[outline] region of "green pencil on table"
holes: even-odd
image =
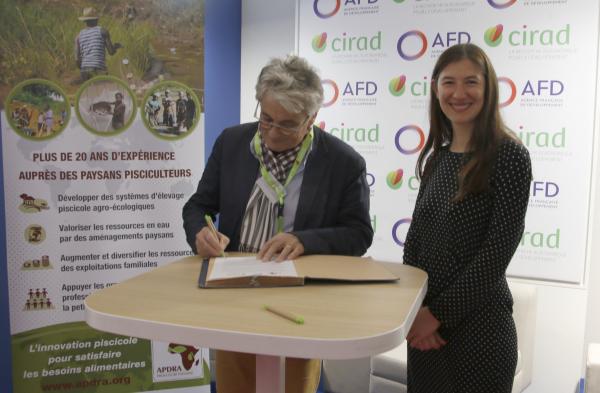
[[[278,309],[268,305],[264,305],[263,307],[264,309],[289,320],[298,324],[304,324],[304,318],[302,317],[289,312]]]
[[[210,215],[206,214],[204,218],[211,232],[219,243],[220,244],[218,233],[217,229],[216,228]],[[225,255],[224,250],[222,250],[220,255],[221,257],[225,257]]]

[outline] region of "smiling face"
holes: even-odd
[[[485,78],[479,66],[468,59],[464,59],[448,64],[440,73],[434,87],[434,91],[439,101],[440,107],[445,116],[450,120],[453,130],[458,131],[465,131],[472,132],[475,120],[483,108],[485,92]]]

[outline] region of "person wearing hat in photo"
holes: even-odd
[[[123,94],[118,91],[115,95],[115,100],[113,103],[114,106],[112,120],[111,118],[111,123],[113,130],[118,130],[124,127],[125,123],[125,117],[126,107],[123,101]]]
[[[109,32],[104,28],[98,25],[98,16],[94,8],[88,7],[83,10],[82,16],[77,19],[86,23],[86,27],[80,31],[75,40],[75,54],[77,65],[80,70],[81,80],[82,82],[91,78],[97,75],[107,75],[106,58],[106,50],[110,55],[114,55],[118,49],[123,47],[120,43],[112,43]]]

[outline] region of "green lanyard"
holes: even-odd
[[[277,233],[283,232],[283,211],[284,205],[285,189],[289,184],[296,174],[308,151],[311,145],[313,137],[313,131],[311,127],[311,130],[304,139],[300,151],[299,151],[283,186],[276,180],[266,168],[263,161],[261,144],[260,141],[260,132],[258,129],[253,140],[254,145],[254,149],[259,158],[261,176],[273,191],[277,194],[278,202]]]

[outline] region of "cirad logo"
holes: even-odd
[[[332,79],[326,79],[321,81],[324,92],[324,101],[322,105],[323,109],[324,108],[328,107],[334,104],[337,100],[339,96],[339,89],[337,85]]]
[[[428,95],[429,86],[428,77],[424,76],[422,81],[419,80],[409,81],[405,74],[391,79],[388,84],[388,89],[391,94],[396,97],[402,96],[407,90],[412,96],[419,97],[424,97]]]
[[[555,46],[565,46],[570,44],[570,24],[566,24],[563,28],[557,29],[545,29],[541,30],[536,28],[532,28],[527,25],[523,25],[521,29],[512,30],[507,32],[505,28],[501,23],[488,28],[484,31],[484,40],[489,47],[498,47],[503,41],[503,35],[506,35],[506,41],[511,46],[517,47],[536,46],[544,46],[548,47]]]
[[[402,218],[396,222],[393,226],[392,231],[392,237],[395,243],[401,247],[404,247],[406,235],[408,231],[409,226],[411,222],[411,218]]]
[[[400,189],[405,183],[410,191],[414,191],[418,190],[420,182],[415,175],[406,177],[403,169],[399,168],[391,171],[387,174],[386,178],[386,182],[389,188],[396,190]]]
[[[395,145],[399,152],[406,155],[410,155],[416,153],[420,151],[424,145],[425,141],[425,134],[419,126],[415,125],[406,125],[398,130],[395,136]]]
[[[499,9],[504,9],[509,7],[515,4],[517,0],[487,0],[489,4],[490,5],[494,8]]]
[[[393,96],[399,96],[403,95],[405,91],[405,87],[406,77],[405,75],[400,75],[400,76],[392,79],[388,84],[388,88],[390,92]]]
[[[378,123],[374,125],[364,126],[361,125],[357,126],[347,125],[343,122],[338,126],[330,127],[328,131],[329,133],[346,142],[353,143],[353,142],[360,143],[375,143],[380,141],[380,127]]]
[[[499,45],[502,41],[502,37],[503,25],[499,24],[495,26],[493,26],[485,30],[484,35],[484,40],[486,44],[492,47],[495,47]]]
[[[519,129],[516,134],[525,146],[533,148],[562,149],[566,148],[566,128],[564,127],[557,131],[526,130],[523,126],[519,126]]]
[[[339,53],[344,52],[356,52],[377,51],[381,50],[382,44],[382,32],[380,31],[372,35],[365,35],[357,36],[351,35],[345,32],[340,35],[342,36],[330,36],[325,32],[323,32],[314,36],[311,41],[311,46],[316,53],[323,53],[329,47],[331,52]]]
[[[537,248],[560,249],[560,228],[556,228],[556,230],[549,232],[541,232],[524,231],[520,244],[521,246],[531,248]]]
[[[318,53],[320,53],[324,51],[326,47],[327,35],[326,31],[322,33],[317,35],[313,37],[311,45],[314,51]]]
[[[502,76],[504,77],[498,77],[499,99],[499,107],[501,108],[509,106],[515,100],[517,92],[516,85],[510,78]]]
[[[313,10],[316,16],[323,19],[329,18],[333,16],[339,12],[341,5],[341,0],[314,0],[313,5]]]
[[[402,186],[403,180],[403,176],[404,172],[403,169],[397,169],[388,173],[386,177],[386,182],[389,187],[394,190],[398,189]]]
[[[412,30],[402,34],[397,41],[397,51],[401,58],[408,61],[413,61],[418,59],[425,54],[429,45],[427,37],[424,33],[418,30]],[[448,32],[438,32],[433,39],[431,45],[431,49],[443,49],[458,44],[468,43],[471,41],[471,37],[468,32],[460,31],[452,31]]]

